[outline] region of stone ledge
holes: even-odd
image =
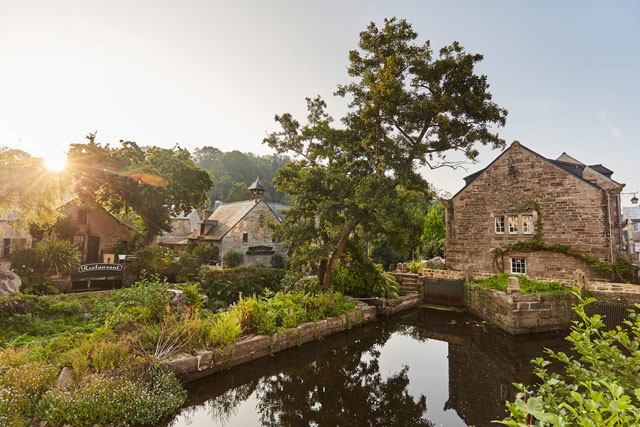
[[[389,315],[404,311],[417,306],[420,300],[420,295],[417,293],[411,293],[401,297],[393,299],[382,299],[382,298],[369,301],[367,302],[375,307],[377,315]]]
[[[330,318],[315,322],[308,322],[275,334],[271,336],[261,335],[251,336],[243,338],[229,346],[213,350],[202,350],[193,355],[183,353],[163,363],[167,368],[173,372],[182,380],[188,382],[261,358],[286,349],[298,346],[316,339],[337,333],[352,326],[370,322],[376,319],[376,307],[363,304],[356,306],[356,310],[345,315]]]

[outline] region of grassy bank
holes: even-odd
[[[572,291],[570,287],[558,282],[540,282],[531,280],[524,276],[511,275],[504,273],[481,280],[477,280],[470,282],[480,287],[494,289],[502,292],[506,292],[508,285],[508,281],[509,277],[517,277],[523,294],[548,293],[568,293]]]
[[[268,293],[258,297],[242,298],[225,312],[213,313],[205,309],[198,285],[184,286],[182,290],[186,296],[186,305],[176,305],[171,299],[168,282],[156,280],[142,280],[133,287],[108,293],[60,296],[22,297],[2,298],[0,366],[0,425],[27,425],[34,416],[57,425],[111,424],[115,425],[152,424],[176,412],[187,396],[175,375],[161,370],[160,362],[180,352],[190,352],[200,349],[220,349],[241,337],[253,334],[269,334],[305,323],[343,314],[354,309],[356,304],[335,293],[310,294],[289,292]],[[56,379],[62,367],[71,367],[71,380],[67,386],[56,385]]]

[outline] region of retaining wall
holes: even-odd
[[[315,340],[322,337],[337,333],[352,326],[370,322],[376,319],[376,307],[362,304],[357,307],[355,311],[345,315],[330,318],[317,322],[309,322],[270,336],[264,335],[251,336],[242,339],[229,346],[214,350],[203,350],[193,354],[182,354],[164,363],[174,373],[184,381],[190,381],[207,376],[220,371],[249,362],[268,355]]]
[[[483,288],[467,283],[464,286],[464,298],[467,309],[475,315],[489,322],[511,334],[522,334],[566,329],[575,316],[572,306],[575,302],[575,297],[570,293],[512,294],[510,295],[493,289]]]
[[[420,295],[417,293],[410,293],[410,294],[394,299],[379,299],[368,301],[370,305],[375,306],[378,315],[389,315],[404,311],[417,306],[420,301]]]

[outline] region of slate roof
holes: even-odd
[[[264,202],[274,214],[278,220],[282,220],[271,205],[261,200],[257,202],[253,200],[220,204],[218,208],[204,221],[208,222],[211,221],[216,223],[201,237],[198,229],[189,235],[189,238],[194,239],[202,238],[206,240],[220,240],[244,218],[248,214],[257,206]]]

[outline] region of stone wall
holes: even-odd
[[[585,284],[585,288],[589,296],[595,297],[598,301],[603,302],[627,304],[640,304],[640,286],[637,285],[617,283],[597,282]]]
[[[270,336],[262,335],[247,337],[223,349],[209,350],[202,350],[193,355],[187,354],[182,354],[169,361],[165,362],[166,366],[184,381],[190,381],[207,376],[220,371],[252,361],[271,354],[315,340],[322,337],[337,333],[352,326],[373,321],[376,316],[376,307],[360,304],[355,311],[345,315],[334,317],[317,322],[309,322]]]
[[[77,229],[75,235],[83,237],[82,252],[82,263],[87,262],[89,236],[98,237],[99,241],[97,262],[103,262],[103,255],[109,253],[113,253],[113,247],[117,245],[119,241],[125,241],[129,244],[133,244],[136,239],[136,232],[123,224],[103,209],[84,206],[78,206],[75,202],[66,204],[63,210],[64,215],[69,216],[76,221]],[[78,223],[79,214],[80,210],[86,212],[86,223],[82,224]]]
[[[566,329],[575,315],[572,306],[575,302],[575,298],[572,293],[518,294],[509,295],[493,289],[483,288],[467,283],[464,287],[464,293],[465,305],[470,312],[479,317],[512,334],[522,334]]]
[[[509,234],[507,222],[505,232],[499,235],[495,230],[495,217],[513,215],[533,215],[535,224],[537,214],[535,209],[520,210],[527,201],[535,201],[539,204],[542,216],[543,241],[548,244],[569,245],[578,252],[591,254],[602,260],[611,261],[611,246],[616,254],[620,247],[615,194],[609,197],[610,215],[608,211],[607,197],[603,190],[563,170],[518,144],[514,143],[509,149],[471,183],[450,200],[446,201],[447,269],[462,271],[469,267],[476,273],[496,273],[493,263],[492,249],[501,248],[510,243],[534,240],[534,234],[523,234],[521,223],[519,234]],[[574,267],[575,262],[567,260],[567,255],[551,252],[529,252],[519,255],[527,259],[528,270],[534,272],[536,276],[570,278],[565,274]],[[590,279],[599,279],[598,273],[579,263]],[[509,259],[505,256],[505,269],[510,268]],[[565,262],[570,263],[564,269],[556,265]],[[608,228],[611,221],[611,234]]]
[[[387,316],[416,307],[420,301],[420,295],[417,293],[410,293],[410,294],[394,299],[376,299],[367,302],[376,307],[376,311],[378,315],[383,315]]]

